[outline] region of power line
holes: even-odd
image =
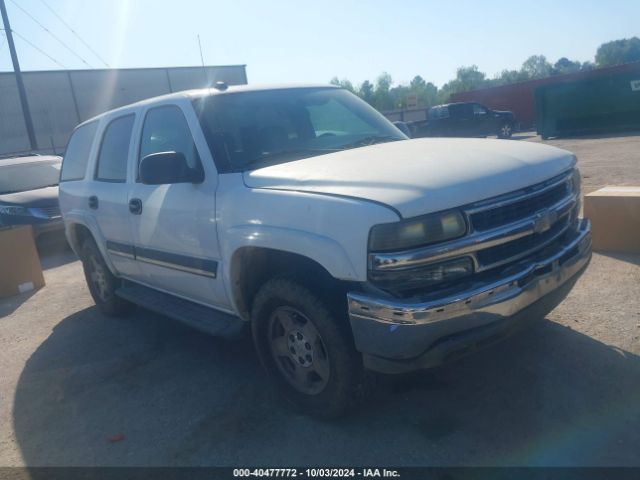
[[[15,2],[15,0],[10,0],[13,4],[32,20],[37,24],[51,36],[55,39],[64,47],[85,64],[91,68],[93,68],[91,65],[59,38],[55,35],[47,28],[40,22],[36,19],[22,7]]]
[[[12,28],[12,33],[21,39],[28,44],[33,48],[41,53],[47,57],[55,63],[64,69],[67,69],[67,67],[48,54],[28,40],[23,36],[13,29]]]
[[[0,45],[0,53],[3,50],[4,46],[7,41],[7,37],[3,30],[2,34],[3,32],[4,37],[2,43]]]
[[[64,19],[60,17],[56,11],[43,0],[40,0],[54,16],[74,34],[76,38],[82,42],[88,50],[90,50],[96,58],[97,58],[108,68],[110,68],[110,65],[86,42],[80,36]]]

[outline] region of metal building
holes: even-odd
[[[105,111],[147,98],[182,90],[205,87],[223,81],[230,85],[247,84],[246,65],[222,66],[122,69],[65,70],[23,72],[23,78],[34,126],[38,153],[62,153],[72,130],[79,123]],[[27,152],[31,150],[20,104],[14,72],[0,73],[0,154]]]

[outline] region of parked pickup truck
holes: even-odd
[[[250,326],[256,350],[267,373],[289,401],[313,416],[336,417],[362,396],[372,372],[396,373],[428,368],[506,336],[530,319],[544,316],[566,296],[591,258],[590,223],[580,217],[580,178],[574,154],[536,143],[470,139],[409,139],[374,109],[344,89],[323,86],[257,88],[220,86],[162,96],[108,112],[78,125],[69,142],[61,171],[60,199],[68,240],[82,260],[88,287],[98,307],[108,315],[124,314],[135,304],[177,319],[211,334],[233,336]]]
[[[471,102],[460,102],[436,106],[429,109],[427,116],[428,117],[427,136],[434,136],[484,137],[490,135],[495,135],[499,138],[506,139],[511,138],[516,124],[515,115],[509,111],[499,111],[490,109],[482,104]]]

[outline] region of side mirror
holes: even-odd
[[[399,121],[393,122],[393,123],[402,133],[406,135],[407,137],[412,138],[412,135],[410,130],[408,126],[405,122]]]
[[[141,160],[139,168],[139,179],[143,184],[154,185],[181,183],[201,183],[204,179],[204,174],[201,167],[196,168],[192,168],[188,165],[184,154],[180,152],[169,151],[151,154],[146,156]]]

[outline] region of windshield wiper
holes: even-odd
[[[387,142],[401,140],[398,138],[393,136],[387,135],[374,135],[372,136],[368,136],[342,146],[341,149],[348,149],[372,145],[380,143],[385,143]]]

